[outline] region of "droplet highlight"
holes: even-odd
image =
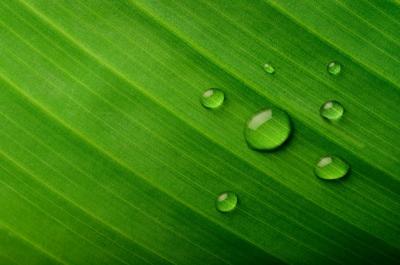
[[[265,108],[252,115],[248,121],[247,121],[244,133],[247,142],[250,148],[261,151],[266,151],[273,150],[279,147],[289,138],[291,131],[291,126],[290,119],[287,113],[281,109],[275,108]]]
[[[340,158],[335,156],[323,156],[325,157],[321,157],[314,169],[315,173],[316,176],[322,179],[328,180],[332,180],[339,179],[345,176],[346,176],[350,169],[350,165]]]
[[[332,61],[328,63],[327,68],[328,73],[330,73],[332,75],[337,75],[341,72],[342,68],[341,64],[335,61]]]
[[[220,107],[223,103],[225,99],[225,96],[223,91],[219,89],[215,88],[211,88],[204,91],[201,97],[201,104],[206,108],[210,109],[214,109]]]
[[[224,192],[219,195],[216,200],[216,209],[219,211],[224,213],[233,211],[237,206],[238,201],[238,197],[237,196],[234,192],[228,191],[226,192]]]
[[[320,111],[320,115],[324,118],[331,121],[335,121],[340,119],[343,115],[344,111],[344,107],[339,102],[334,100],[331,100],[326,102],[321,106]]]
[[[267,63],[265,63],[263,67],[266,73],[267,72],[269,74],[273,74],[275,73],[275,69],[271,64]]]

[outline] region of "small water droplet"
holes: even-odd
[[[273,74],[275,71],[275,69],[271,64],[267,63],[266,64],[265,63],[263,67],[265,71],[266,72],[270,74]]]
[[[343,177],[349,172],[350,166],[344,161],[340,158],[335,156],[325,156],[320,158],[320,159],[315,167],[314,171],[317,177],[322,178],[320,179],[333,180],[338,179]]]
[[[321,106],[320,111],[320,115],[324,118],[331,121],[335,121],[340,119],[343,115],[344,111],[344,107],[337,101],[333,100],[331,100],[326,102]]]
[[[216,207],[218,211],[223,212],[230,212],[234,210],[236,208],[238,201],[237,195],[233,192],[229,191],[225,192],[224,192],[219,195],[216,200]]]
[[[219,89],[214,88],[210,88],[203,92],[202,96],[201,97],[201,102],[203,106],[210,109],[214,109],[219,107],[223,104],[225,97],[224,92]]]
[[[248,144],[252,149],[259,150],[272,150],[277,148],[283,144],[288,138],[291,132],[291,128],[290,119],[286,112],[277,108],[265,108],[258,112],[253,115],[248,121],[245,128],[245,138]]]
[[[335,61],[331,61],[333,62],[328,63],[327,67],[327,71],[331,74],[333,75],[337,75],[341,72],[341,68],[342,68],[341,64]]]

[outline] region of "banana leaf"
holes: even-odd
[[[178,0],[2,0],[0,4],[0,264],[98,264],[240,265],[265,264],[400,264],[400,6],[398,1],[374,0]],[[248,147],[243,131],[249,118],[262,108],[278,108],[289,114],[292,130],[289,139],[277,150],[261,152]],[[335,156],[349,164],[350,171],[344,178],[328,181],[315,177],[314,170],[320,157]],[[218,109],[205,109],[200,102],[201,93],[210,88],[217,88],[224,92],[225,100]],[[328,100],[339,101],[345,110],[339,121],[330,122],[320,116],[320,107]],[[233,191],[239,201],[233,211],[224,214],[216,209],[216,199],[224,191]],[[339,75],[330,74],[326,66],[333,61],[342,66]],[[263,68],[267,62],[276,71],[270,75]]]

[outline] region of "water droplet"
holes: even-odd
[[[271,150],[275,149],[283,144],[288,138],[290,134],[291,130],[290,118],[286,112],[277,108],[266,108],[254,114],[248,121],[246,125],[244,134],[247,142],[250,147],[256,150]]]
[[[271,65],[272,64],[266,63],[263,67],[266,72],[270,74],[273,74],[275,72],[275,68]]]
[[[341,71],[342,66],[341,65],[341,64],[335,61],[331,61],[333,62],[328,63],[327,70],[330,74],[334,75],[338,75]]]
[[[203,92],[202,96],[201,97],[201,102],[203,106],[210,109],[214,109],[219,107],[223,104],[225,96],[223,91],[220,90],[215,88],[210,88]]]
[[[227,191],[228,192],[224,192],[219,195],[216,200],[216,207],[218,211],[223,212],[230,212],[234,210],[236,208],[238,201],[237,195],[233,192]]]
[[[344,161],[340,158],[335,156],[323,156],[325,157],[321,157],[314,170],[315,173],[317,177],[322,178],[320,179],[333,180],[338,179],[343,177],[349,172],[350,166]]]
[[[326,102],[321,106],[320,111],[320,115],[324,118],[331,121],[335,121],[340,119],[343,116],[344,110],[343,106],[338,102],[334,100],[331,100]]]

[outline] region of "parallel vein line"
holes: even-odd
[[[131,172],[136,175],[132,168],[127,165],[99,146],[88,139],[80,133],[49,112],[33,99],[26,95],[13,84],[12,85],[21,96],[30,102],[34,106],[42,112],[51,119],[55,121],[74,135],[104,156],[117,165]],[[179,203],[185,206],[190,209],[194,212],[198,214],[211,221],[212,221],[209,217],[202,212],[197,210],[183,201],[179,199],[170,193],[166,192],[160,187],[150,182],[150,184]],[[256,243],[242,235],[224,226],[218,222],[214,222],[226,230],[247,241],[263,251],[266,251]],[[147,182],[148,180],[144,176],[138,175]],[[134,207],[136,207],[122,198],[121,199]],[[12,84],[12,81],[7,80],[8,83]],[[200,187],[198,188],[204,189],[204,187]],[[209,190],[207,192],[212,194]],[[267,254],[271,255],[270,253],[266,252]],[[145,211],[144,214],[148,214]],[[274,226],[272,229],[276,229]],[[271,226],[267,224],[265,225]],[[279,231],[279,229],[278,232],[283,233]]]
[[[309,27],[294,16],[292,15],[286,10],[277,4],[269,1],[271,0],[264,0],[267,4],[285,16],[289,18],[304,29],[312,34],[325,43],[329,46],[333,48],[339,53],[343,54],[347,58],[351,60],[356,64],[361,66],[369,72],[372,73],[379,78],[388,82],[400,90],[400,82],[393,80],[389,77],[388,77],[377,69],[369,66],[368,64],[361,59],[359,59],[344,51],[337,45],[328,39],[325,38]]]
[[[86,171],[79,168],[64,157],[58,152],[54,149],[39,139],[35,136],[31,134],[25,129],[9,118],[2,114],[7,120],[13,123],[21,130],[28,134],[36,141],[50,151],[69,165],[78,171],[103,189],[108,193],[117,198],[151,219],[156,222],[165,227],[168,231],[172,232],[185,239],[190,243],[194,244],[196,243],[188,239],[184,236],[180,234],[173,231],[161,222],[147,213],[147,212],[142,209],[137,207],[130,203],[127,203],[127,201],[103,185],[99,182],[93,177],[88,175]],[[95,219],[121,234],[128,239],[137,244],[140,244],[137,242],[132,240],[129,236],[113,226],[102,220],[98,217],[94,215],[87,210],[81,207],[58,192],[48,185],[39,180],[39,178],[34,178],[53,192],[57,194],[67,201],[86,213],[90,216]],[[78,185],[70,179],[61,172],[50,165],[45,161],[38,157],[36,158],[54,171],[61,175],[68,181],[75,185]],[[28,152],[34,155],[34,154],[24,147],[23,148]],[[149,250],[146,246],[142,245],[145,248]],[[127,185],[130,183],[126,183]]]
[[[351,97],[343,93],[325,81],[317,75],[310,71],[299,63],[287,56],[276,47],[269,45],[261,38],[234,21],[222,12],[213,7],[209,2],[205,1],[200,1],[205,5],[206,5],[217,13],[222,17],[227,20],[227,22],[241,30],[243,32],[247,34],[258,42],[266,49],[271,50],[279,54],[283,58],[316,80],[344,97],[348,97],[353,103],[361,108],[366,110],[371,113],[377,118],[396,128],[396,129],[400,129],[399,125],[381,117],[381,116],[369,108],[357,101],[355,97]],[[287,83],[294,83],[288,79],[286,79]],[[381,138],[379,138],[384,141],[386,139]],[[366,130],[369,128],[362,127]],[[285,79],[284,77],[281,78]]]
[[[148,130],[150,134],[151,132],[152,134],[151,130]],[[172,148],[174,148],[173,144],[171,147]],[[194,162],[196,162],[195,160]],[[157,138],[157,135],[156,136]],[[162,140],[162,139],[161,138],[161,140]]]
[[[43,254],[52,260],[58,263],[58,264],[71,265],[65,261],[60,259],[38,245],[34,242],[30,241],[30,240],[7,225],[1,221],[0,222],[0,228],[4,229],[12,233],[12,234],[23,242],[27,243],[29,245],[35,250],[40,253]]]
[[[345,25],[343,23],[333,19],[331,15],[330,15],[326,12],[316,5],[313,6],[313,7],[328,18],[332,20],[335,23],[341,28],[345,31],[353,36],[354,36],[365,42],[367,44],[375,48],[380,51],[388,57],[392,59],[398,63],[400,63],[400,59],[397,58],[392,55],[385,50],[378,46],[374,43],[360,35],[356,32]]]
[[[21,198],[29,204],[34,207],[42,213],[60,225],[70,232],[76,235],[77,237],[82,239],[99,250],[115,260],[119,261],[119,262],[124,264],[129,265],[127,262],[121,259],[113,254],[106,251],[98,246],[92,241],[75,231],[49,212],[46,211],[41,207],[31,200],[30,200],[20,192],[12,187],[7,183],[1,180],[0,179],[0,183],[1,183],[6,186],[15,193],[17,194],[17,196]],[[32,174],[30,172],[23,168],[17,163],[9,158],[4,152],[0,150],[0,156],[4,156],[8,159],[7,160],[11,161],[18,167],[25,170],[24,171],[28,174]],[[10,175],[16,177],[16,176],[7,169],[0,165],[0,168],[6,172]]]
[[[56,190],[49,185],[42,181],[38,178],[36,176],[14,160],[12,160],[9,156],[5,154],[3,150],[0,150],[0,154],[7,157],[8,160],[21,169],[26,173],[34,180],[38,183],[43,186],[51,192],[57,195],[75,207],[103,225],[108,227],[112,231],[123,236],[128,239],[134,243],[139,245],[138,243],[134,241],[128,236],[111,225],[94,215],[90,212],[73,202]],[[100,233],[97,229],[82,221],[77,217],[74,216],[55,203],[45,198],[49,202],[68,214],[69,215],[100,235],[106,238],[120,247],[132,253],[136,256],[144,261],[148,264],[152,264],[145,259],[139,255],[123,247],[113,240]],[[38,157],[28,149],[21,146],[26,152],[30,154],[56,172],[61,173],[57,169],[57,171],[46,162]],[[21,145],[15,141],[12,137],[4,133],[1,133],[5,136],[11,141],[13,141],[17,145]],[[1,116],[18,126],[4,114],[0,113]],[[69,178],[65,177],[65,180],[76,186],[76,183],[71,181]],[[22,180],[19,180],[27,185],[29,185]],[[29,133],[25,129],[24,132]],[[145,248],[144,246],[140,245],[142,247]]]
[[[141,10],[150,16],[154,18],[154,20],[155,20],[164,27],[168,29],[170,31],[177,35],[179,34],[175,32],[156,18],[154,17],[150,14],[148,14],[145,10]],[[184,121],[189,124],[190,123],[190,124],[192,127],[197,129],[198,130],[194,124],[192,123],[188,122],[190,121]],[[216,65],[219,67],[223,70],[225,70],[226,69],[222,68],[220,65]],[[242,79],[238,78],[238,80],[245,82]],[[206,136],[211,140],[212,140],[212,137]],[[203,131],[202,133],[205,135],[205,134]],[[172,112],[173,114],[173,111],[169,111]],[[382,171],[386,172],[385,170]],[[300,157],[299,157],[300,159],[302,158]],[[309,161],[306,162],[309,163]],[[158,103],[161,104],[163,103]],[[339,197],[338,199],[340,199]]]
[[[343,3],[342,1],[338,0],[334,0],[336,4],[340,6],[344,9],[346,10],[356,18],[365,24],[369,27],[375,30],[397,45],[398,47],[400,44],[400,43],[398,39],[394,39],[393,37],[389,35],[385,32],[372,24],[368,21],[359,15],[350,8],[344,4]]]

